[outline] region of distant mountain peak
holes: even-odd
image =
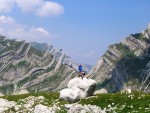
[[[56,48],[52,45],[45,43],[43,43],[31,42],[31,45],[35,48],[41,51],[47,51],[51,53],[51,54],[55,56],[54,57],[57,61],[63,54],[64,58],[63,64],[66,64],[72,67],[73,68],[78,71],[78,66],[79,64],[73,61],[69,55],[67,55],[67,53],[61,49]],[[91,70],[92,66],[91,65],[83,64],[82,65],[84,70],[88,72]]]

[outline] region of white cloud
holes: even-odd
[[[28,13],[32,13],[38,16],[46,17],[47,16],[59,15],[63,13],[64,11],[64,7],[60,4],[56,2],[43,0],[0,0],[0,13],[4,13],[9,12],[12,10],[13,10],[14,7],[17,7],[21,9],[21,11]]]
[[[0,13],[6,12],[10,12],[14,5],[14,0],[0,0]]]
[[[34,11],[33,12],[37,10],[43,3],[45,1],[41,0],[15,0],[17,5],[22,11],[26,12],[30,11],[28,12],[32,11],[30,12]]]
[[[1,15],[0,18],[0,23],[6,24],[10,24],[15,22],[15,20],[9,16],[5,17],[7,16]]]
[[[37,33],[41,33],[45,35],[46,36],[50,35],[49,34],[44,28],[38,27],[40,28],[34,28],[34,27],[29,31]]]
[[[41,16],[45,16],[58,15],[63,13],[64,11],[63,5],[62,7],[60,4],[59,4],[55,2],[46,1],[37,11],[37,15]]]
[[[0,34],[1,34],[8,37],[9,38],[14,38],[22,40],[25,40],[31,42],[31,41],[42,42],[49,42],[49,40],[53,37],[55,36],[53,35],[51,35],[48,31],[41,27],[31,27],[24,25],[23,25],[16,23],[16,22],[12,17],[8,16],[6,16],[2,15],[1,17],[0,15]]]

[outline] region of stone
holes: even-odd
[[[94,92],[94,95],[101,94],[107,94],[109,92],[104,88],[101,89]]]
[[[130,89],[126,89],[124,90],[128,93],[131,93],[133,91]]]
[[[67,113],[106,113],[106,111],[101,109],[101,108],[95,105],[84,105],[84,106],[80,104],[75,104],[73,105],[68,104],[64,105],[66,106],[68,110]]]
[[[48,107],[40,104],[36,106],[35,105],[34,113],[51,113],[51,112]]]
[[[132,91],[132,90],[128,88],[124,88],[126,89],[122,90],[122,92],[129,93],[129,95]]]
[[[60,94],[60,98],[59,96],[60,100],[66,100],[70,102],[75,102],[79,100],[80,99],[79,94],[78,88],[77,90],[69,89],[70,88],[61,90]]]
[[[2,112],[9,109],[10,108],[16,105],[16,102],[12,101],[9,101],[5,99],[0,99],[0,112]]]
[[[34,110],[33,113],[54,113],[58,112],[59,109],[60,111],[60,108],[56,106],[48,107],[41,104],[37,105],[36,105]]]
[[[68,88],[64,89],[60,91],[60,97],[58,97],[62,100],[66,100],[70,102],[75,102],[83,98],[85,98],[93,95],[94,92],[96,88],[96,81],[91,79],[83,78],[84,79],[78,78],[73,78],[75,79],[71,79],[68,84]]]

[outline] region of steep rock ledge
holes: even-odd
[[[66,83],[64,86],[59,86],[62,82],[70,76],[69,79],[73,78],[77,74],[76,71],[69,66],[65,64],[64,65],[65,54],[60,54],[59,58],[58,56],[54,54],[56,52],[54,51],[53,50],[53,54],[48,51],[41,51],[31,46],[31,44],[24,41],[10,40],[3,36],[0,36],[0,87],[0,92],[3,94],[15,94],[23,90],[28,90],[29,92],[48,91],[53,91],[57,89],[58,86],[61,89],[65,87],[66,87]]]
[[[147,29],[141,33],[133,34],[129,36],[118,44],[111,45],[106,52],[100,59],[96,65],[93,68],[88,75],[88,77],[89,77],[96,80],[98,84],[97,90],[98,89],[104,88],[109,92],[114,92],[126,89],[127,88],[134,90],[142,91],[146,92],[150,92],[150,69],[149,65],[150,57],[150,29]]]

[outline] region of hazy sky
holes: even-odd
[[[52,44],[56,47],[64,50],[71,56],[73,60],[79,63],[84,63],[94,65],[107,49],[108,45],[120,42],[123,39],[127,36],[132,33],[140,32],[145,29],[150,21],[150,0],[0,0],[0,33],[9,37],[10,38],[16,38],[23,39],[28,41],[45,42]]]

